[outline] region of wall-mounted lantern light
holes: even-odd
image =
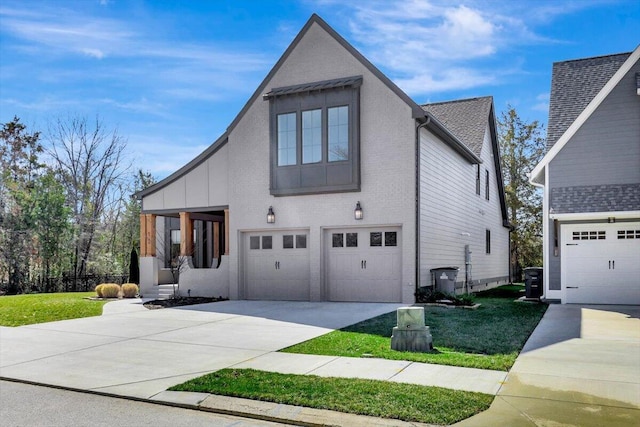
[[[267,223],[271,223],[269,224],[275,223],[275,214],[272,207],[270,206],[268,210],[267,217]]]
[[[358,201],[356,205],[356,207],[354,211],[354,218],[357,220],[362,220],[363,218],[363,211],[359,201]]]

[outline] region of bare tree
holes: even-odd
[[[73,259],[73,291],[77,286],[77,278],[85,274],[90,257],[96,231],[104,213],[110,208],[109,204],[122,199],[115,195],[130,168],[130,164],[125,159],[126,140],[118,134],[117,130],[108,130],[100,118],[96,117],[94,121],[90,121],[85,117],[71,116],[67,118],[55,120],[49,127],[48,135],[49,145],[48,151],[54,162],[54,167],[67,193],[67,201],[72,211],[75,235],[75,245]]]

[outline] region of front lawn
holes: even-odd
[[[373,357],[397,360],[405,360],[430,363],[506,371],[511,367],[527,339],[542,318],[547,306],[543,304],[537,304],[514,302],[523,287],[515,285],[507,285],[477,295],[476,302],[482,305],[475,310],[449,308],[429,306],[425,307],[425,319],[433,337],[434,353],[417,353],[393,351],[390,347],[390,338],[393,328],[396,324],[396,311],[373,318],[282,350],[283,352],[356,357]]]
[[[485,394],[382,381],[281,374],[251,370],[225,369],[194,379],[173,387],[169,390],[200,392],[230,396],[358,414],[409,421],[437,424],[451,424],[474,415],[487,409],[493,400],[493,396]]]
[[[96,316],[101,315],[103,306],[107,301],[94,301],[85,299],[86,297],[95,296],[95,292],[82,292],[78,293],[61,293],[31,294],[0,297],[0,326],[18,326],[77,318]]]

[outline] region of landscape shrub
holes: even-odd
[[[104,284],[100,284],[96,286],[95,291],[98,297],[102,298],[103,297],[103,293],[102,290],[104,286]]]
[[[132,283],[126,283],[122,285],[122,293],[124,298],[135,298],[138,293],[138,289],[139,290],[137,285]]]
[[[108,284],[103,284],[102,291],[104,299],[105,298],[116,298],[118,297],[121,290],[120,286],[118,284],[112,283],[106,283]]]

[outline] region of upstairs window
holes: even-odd
[[[476,170],[476,194],[479,195],[481,194],[481,173],[480,166],[478,163]]]
[[[359,92],[363,77],[357,76],[273,89],[263,96],[270,102],[271,144],[271,194],[276,196],[351,191],[360,191],[359,138]]]
[[[296,125],[296,113],[290,113],[286,114],[278,114],[277,125],[278,129],[277,133],[278,155],[278,166],[295,165],[297,160],[296,145],[297,126]]]
[[[336,107],[328,108],[328,158],[329,162],[341,161],[348,160],[349,156],[349,111],[348,106]]]

